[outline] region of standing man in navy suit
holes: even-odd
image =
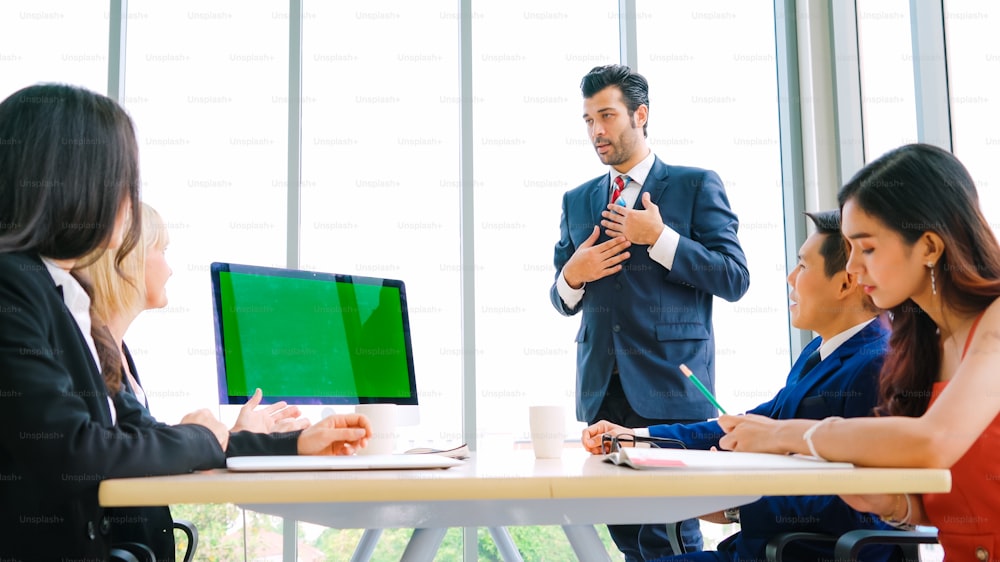
[[[577,419],[591,424],[603,419],[629,427],[705,420],[717,415],[716,409],[699,394],[677,367],[687,364],[710,389],[714,389],[713,296],[735,301],[744,295],[750,283],[746,260],[737,237],[738,223],[717,173],[705,169],[667,165],[654,155],[645,141],[649,109],[647,79],[621,64],[593,68],[582,80],[584,121],[598,157],[609,166],[609,173],[588,181],[563,196],[559,238],[554,255],[556,278],[550,290],[551,302],[560,313],[568,316],[583,312],[577,339]],[[610,534],[629,562],[657,559],[672,553],[664,525],[609,525]],[[697,520],[686,521],[683,536],[686,550],[700,550],[702,542]]]
[[[814,331],[820,335],[807,345],[793,365],[785,387],[772,399],[749,412],[778,419],[796,418],[821,419],[832,416],[857,417],[870,415],[878,401],[878,378],[889,338],[889,328],[877,317],[879,311],[846,270],[847,247],[840,232],[839,211],[808,214],[818,229],[801,246],[798,262],[787,278],[791,291],[791,324],[799,329]],[[740,522],[742,530],[720,543],[717,551],[689,553],[669,560],[689,562],[728,562],[764,560],[767,541],[775,535],[788,532],[818,532],[836,536],[855,529],[886,529],[891,528],[877,518],[854,510],[837,496],[792,496],[788,497],[767,497],[744,506],[702,517],[716,523]],[[717,446],[724,433],[715,420],[691,424],[660,425],[630,428],[602,421],[585,429],[582,438],[584,446],[593,453],[601,454],[601,437],[604,433],[648,435],[681,440],[689,449],[709,449]],[[834,560],[833,543],[797,541],[785,548],[784,560]],[[869,562],[883,562],[895,554],[892,548],[881,546],[863,549],[860,559]]]

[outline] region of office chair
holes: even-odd
[[[155,553],[145,544],[134,542],[124,542],[113,544],[109,555],[111,562],[158,562]],[[198,545],[199,534],[196,527],[192,522],[185,520],[174,520],[173,527],[174,531],[181,531],[187,538],[186,548],[182,558],[177,559],[183,562],[192,562]]]
[[[181,560],[184,562],[192,562],[198,545],[199,537],[196,526],[190,521],[179,519],[174,519],[173,526],[175,531],[180,531],[187,537],[187,547]]]
[[[897,546],[905,562],[919,562],[919,544],[937,544],[937,531],[867,530],[856,530],[845,533],[839,537],[820,533],[804,532],[783,533],[772,538],[764,548],[768,562],[782,562],[785,547],[792,542],[803,541],[834,542],[834,561],[839,562],[856,562],[861,549],[868,545],[881,544],[892,544]]]
[[[144,544],[131,542],[116,543],[111,549],[109,561],[114,562],[156,562],[156,557],[152,550]]]
[[[685,551],[681,537],[681,529],[683,521],[671,523],[666,524],[668,537],[671,546],[675,554],[683,554]]]
[[[857,559],[858,552],[865,546],[871,544],[895,544],[902,550],[904,558],[907,562],[917,562],[919,558],[919,544],[938,544],[937,531],[904,531],[882,530],[858,530],[845,533],[837,541],[834,548],[834,560],[842,560],[853,561]]]

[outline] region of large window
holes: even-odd
[[[592,150],[582,118],[583,101],[579,86],[582,77],[594,66],[619,62],[617,13],[608,11],[607,2],[594,0],[543,6],[529,0],[476,5],[473,20],[473,65],[476,280],[477,427],[485,446],[510,446],[514,440],[528,440],[528,406],[534,404],[564,405],[569,438],[575,441],[583,426],[575,421],[576,334],[580,317],[565,318],[549,302],[549,289],[554,280],[553,251],[558,238],[562,193],[606,171]]]
[[[402,427],[403,447],[444,444],[461,441],[462,400],[460,287],[459,140],[458,24],[454,1],[412,3],[401,0],[369,6],[315,0],[304,4],[303,51],[301,265],[305,269],[399,279],[406,283],[420,408],[420,428]]]
[[[857,0],[858,49],[860,62],[865,159],[871,161],[888,151],[904,144],[916,142],[917,134],[914,83],[914,69],[909,2],[905,0]]]
[[[124,104],[136,122],[141,159],[144,199],[159,210],[169,228],[170,244],[167,256],[174,273],[168,285],[169,307],[141,315],[126,338],[132,349],[155,416],[172,423],[194,409],[218,404],[209,266],[214,261],[284,266],[286,241],[287,21],[275,16],[271,2],[256,0],[228,4],[222,9],[191,0],[167,3],[135,1],[129,3]],[[224,419],[234,413],[222,411]]]
[[[526,446],[529,404],[565,405],[568,446],[575,446],[581,424],[575,420],[575,342],[580,317],[564,318],[548,303],[562,193],[605,172],[586,137],[579,83],[593,66],[621,62],[618,4],[597,0],[541,5],[525,0],[473,3],[471,68],[473,139],[462,146],[458,3],[452,0],[378,2],[374,5],[310,0],[303,2],[301,172],[298,262],[305,269],[399,279],[406,281],[421,411],[420,428],[403,428],[401,447],[448,444],[462,439],[463,357],[476,357],[477,439],[482,447]],[[170,306],[141,315],[127,335],[154,414],[166,423],[218,402],[208,266],[213,260],[284,267],[289,258],[288,185],[289,4],[263,0],[220,3],[128,1],[123,104],[137,122],[145,199],[161,212],[170,231]],[[636,68],[650,80],[649,145],[666,163],[705,167],[719,172],[741,224],[739,236],[750,267],[751,289],[738,303],[715,302],[717,396],[730,412],[740,412],[767,400],[783,385],[789,368],[786,271],[777,103],[773,1],[725,0],[710,3],[636,0]],[[104,92],[108,86],[108,0],[45,1],[0,5],[0,95],[39,81],[69,82]],[[866,144],[873,156],[909,137],[914,112],[908,27],[874,3],[858,0],[864,62]],[[953,99],[958,150],[984,188],[996,174],[997,140],[979,110],[996,111],[997,90],[983,82],[1000,55],[976,53],[977,37],[994,37],[999,14],[987,18],[949,18],[949,55],[959,57]],[[235,553],[244,542],[233,524],[203,530],[201,551],[207,558]],[[475,349],[462,349],[462,274],[475,275]],[[309,527],[302,534],[326,553],[346,553],[358,534],[342,535]],[[462,216],[460,170],[462,151],[472,151],[472,214]],[[461,263],[461,224],[473,220],[475,263]],[[239,521],[233,505],[192,509],[209,520]],[[282,531],[274,520],[245,514],[261,537]],[[955,13],[985,9],[966,0],[951,0]],[[908,7],[900,0],[890,10],[908,22]],[[247,557],[267,556],[261,545],[249,545]],[[451,533],[445,546],[457,553],[459,540]]]
[[[1000,51],[996,39],[1000,33],[1000,7],[993,3],[977,2],[973,0],[946,0],[945,15],[951,117],[954,152],[970,171],[977,186],[982,207],[995,232],[1000,233],[1000,134],[997,127],[1000,122],[1000,83],[996,80],[1000,67]]]
[[[787,298],[779,141],[773,3],[765,0],[704,3],[637,0],[638,70],[650,80],[649,142],[658,157],[671,164],[696,166],[715,170],[723,180],[732,207],[740,219],[739,238],[747,258],[750,275],[750,290],[736,304],[715,298],[716,384],[718,400],[730,412],[742,412],[770,399],[783,385],[789,369]]]
[[[5,2],[0,5],[0,99],[24,87],[40,82],[56,82],[82,86],[101,92],[107,89],[109,17],[107,0],[53,0],[45,2]]]

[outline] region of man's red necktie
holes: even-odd
[[[617,203],[629,181],[631,181],[630,177],[626,175],[619,175],[614,180],[614,184],[615,186],[611,198],[611,203]],[[624,207],[624,202],[621,203]]]

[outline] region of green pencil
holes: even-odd
[[[692,372],[686,365],[682,364],[678,367],[681,371],[697,388],[722,414],[727,414],[726,410],[719,404],[715,398],[701,382],[694,376]]]

